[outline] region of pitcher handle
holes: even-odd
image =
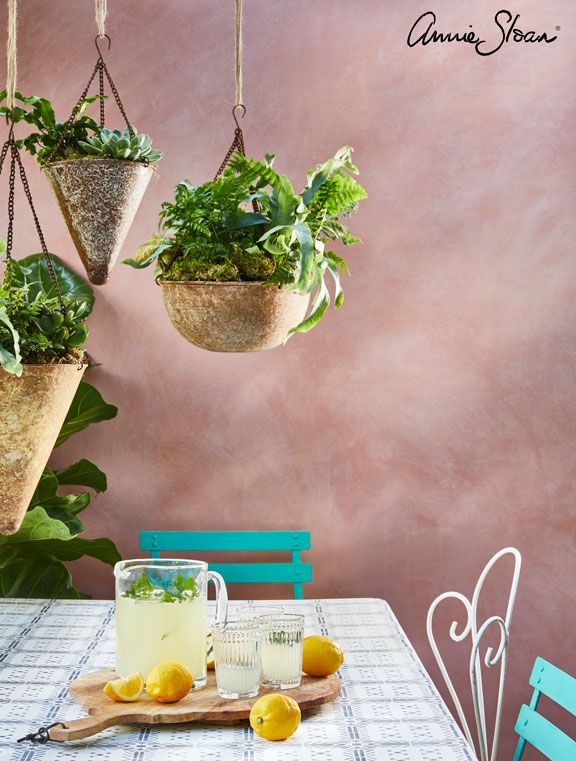
[[[212,571],[208,571],[208,581],[213,581],[216,589],[216,609],[215,624],[225,624],[227,620],[228,598],[226,585],[224,579],[219,573]]]

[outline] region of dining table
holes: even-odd
[[[71,682],[84,674],[115,665],[114,602],[107,600],[56,600],[0,599],[0,761],[193,761],[444,761],[476,761],[473,753],[389,605],[383,600],[374,598],[275,600],[286,611],[305,614],[305,634],[322,634],[336,639],[345,653],[345,662],[337,673],[341,688],[338,699],[304,713],[296,733],[284,742],[269,742],[257,736],[247,722],[230,726],[195,724],[148,725],[111,727],[88,739],[66,743],[17,741],[40,727],[81,717],[86,711],[71,700],[68,689]],[[271,601],[253,601],[254,608],[271,605]],[[238,601],[229,602],[232,616]]]

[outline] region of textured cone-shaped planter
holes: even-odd
[[[55,195],[71,236],[85,268],[90,282],[96,285],[103,285],[108,279],[154,170],[139,162],[110,159],[76,159],[54,162],[45,166],[43,170]]]
[[[159,281],[170,320],[183,337],[198,347],[217,352],[247,352],[267,350],[276,347],[284,342],[290,329],[299,324],[304,318],[308,307],[309,297],[300,295],[286,289],[257,282],[181,282]]]
[[[66,364],[56,365],[25,365],[20,379],[0,369],[0,534],[13,534],[18,530],[81,380],[85,366]]]

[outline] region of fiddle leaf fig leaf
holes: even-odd
[[[105,402],[99,392],[91,385],[83,381],[79,386],[60,432],[57,438],[55,446],[59,446],[71,436],[87,427],[91,424],[116,417],[118,411],[116,407]]]

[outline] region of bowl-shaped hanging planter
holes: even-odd
[[[25,365],[21,377],[0,370],[0,426],[2,433],[0,441],[0,534],[13,534],[18,530],[66,416],[83,375],[86,365],[72,364],[48,364],[44,365]]]
[[[190,282],[159,280],[166,308],[170,319],[174,326],[187,341],[201,348],[217,352],[250,352],[271,349],[284,343],[290,330],[304,319],[309,304],[309,295],[302,296],[288,289],[257,282]]]
[[[45,165],[43,169],[53,191],[74,243],[86,270],[89,281],[97,286],[106,283],[129,230],[153,172],[153,168],[141,162],[116,159],[80,158],[53,162]]]

